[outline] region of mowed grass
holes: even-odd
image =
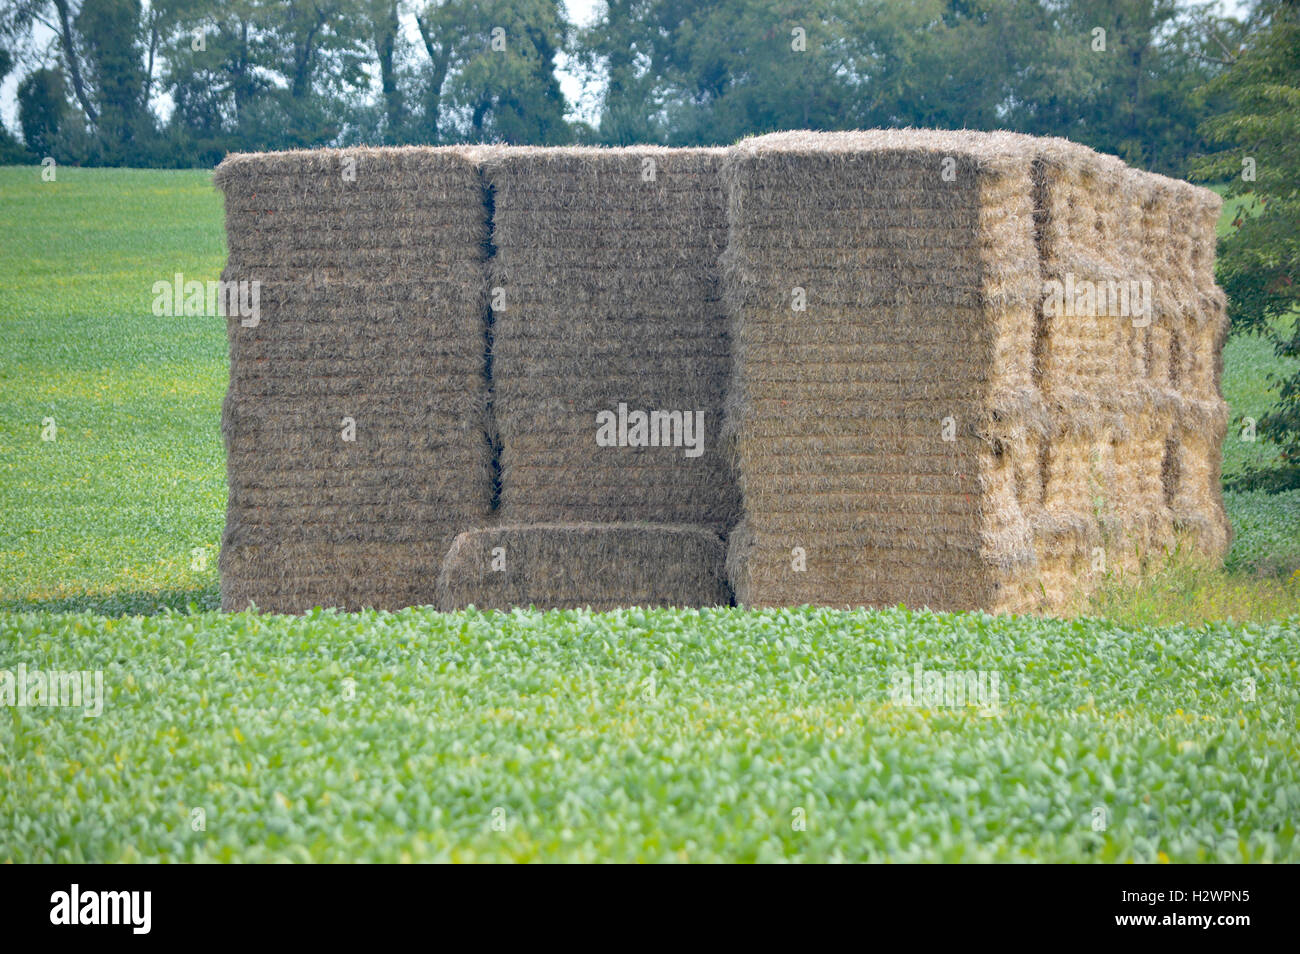
[[[1300,860],[1294,825],[1300,792],[1296,739],[1300,496],[1228,495],[1237,536],[1227,571],[1173,570],[1131,589],[1118,580],[1093,605],[1107,619],[1051,620],[903,611],[520,613],[315,613],[301,618],[217,613],[216,561],[226,495],[218,415],[228,373],[221,321],[151,315],[152,284],[172,277],[216,279],[223,263],[221,204],[207,173],[61,169],[54,184],[27,168],[0,168],[0,666],[102,671],[106,700],[98,718],[75,709],[4,707],[0,729],[0,860],[1070,860]],[[890,678],[919,664],[928,670],[998,674],[999,713],[891,702]],[[1224,386],[1236,414],[1260,415],[1270,399],[1260,382],[1276,362],[1253,341],[1230,342]],[[1224,448],[1236,464],[1268,447]],[[57,440],[41,441],[44,418],[55,418]]]
[[[7,664],[104,671],[105,704],[97,719],[71,709],[13,709],[1,716],[0,861],[471,861],[860,861],[1300,861],[1295,828],[1300,798],[1300,763],[1295,722],[1300,703],[1294,629],[1278,624],[1130,629],[1091,620],[1063,621],[904,611],[846,613],[827,610],[449,614],[413,608],[402,613],[284,617],[216,613],[126,618],[35,614],[0,617]],[[987,672],[980,706],[897,696],[891,690],[918,665],[924,670]]]

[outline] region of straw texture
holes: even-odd
[[[251,328],[230,317],[231,383],[223,413],[231,497],[221,559],[223,606],[298,611],[317,605],[390,608],[436,601],[441,607],[714,605],[734,598],[743,605],[908,605],[1001,611],[1066,609],[1109,572],[1184,543],[1208,560],[1221,559],[1230,537],[1219,488],[1219,448],[1228,420],[1219,382],[1227,309],[1212,274],[1218,196],[1059,140],[1000,133],[895,130],[848,133],[778,133],[722,149],[375,148],[229,157],[216,172],[227,202],[228,279],[261,281],[261,323]],[[635,416],[657,414],[662,429],[638,447]],[[343,417],[355,420],[356,442],[342,441]],[[682,425],[702,419],[702,443]]]
[[[692,607],[731,604],[724,571],[725,549],[720,536],[695,526],[620,523],[604,524],[581,523],[506,526],[469,531],[458,535],[447,555],[438,584],[439,607],[447,612],[473,605],[481,609],[518,607],[614,609],[625,606],[669,606]]]
[[[499,519],[505,523],[644,521],[671,524],[690,523],[724,533],[738,510],[737,488],[719,438],[730,355],[718,268],[727,230],[718,170],[724,150],[645,148],[519,148],[496,149],[484,163],[494,211],[491,281],[501,307],[492,310],[493,415],[500,446],[501,476]],[[624,446],[599,446],[597,414],[617,414],[621,404],[627,413],[677,412],[704,423],[699,455],[686,453],[684,430],[671,428],[660,446],[637,446],[634,433]]]
[[[1121,161],[1060,140],[1038,140],[1035,145],[1036,237],[1044,286],[1088,285],[1067,314],[1048,306],[1039,310],[1035,346],[1035,371],[1051,418],[1053,437],[1038,447],[1042,508],[1036,519],[1036,547],[1047,605],[1063,606],[1104,569],[1140,570],[1145,557],[1180,545],[1215,561],[1227,551],[1229,530],[1219,485],[1220,447],[1228,417],[1219,382],[1223,340],[1227,331],[1225,301],[1213,278],[1214,226],[1222,200],[1212,191],[1126,167]],[[1101,299],[1101,288],[1145,286],[1145,315]],[[1098,290],[1097,302],[1089,307],[1088,290]]]
[[[1218,447],[1226,418],[1217,378],[1224,328],[1222,294],[1212,283],[1213,227],[1219,199],[1207,190],[1138,171],[1072,143],[1010,134],[903,130],[856,133],[784,133],[747,140],[731,150],[723,167],[730,227],[725,270],[734,358],[727,431],[734,444],[744,508],[727,559],[738,602],[755,604],[910,605],[1001,610],[1063,608],[1115,566],[1138,568],[1144,555],[1188,537],[1208,558],[1221,558],[1228,535],[1218,485]],[[1046,290],[1066,282],[1150,287],[1150,319],[1101,307],[1079,315],[1046,306]]]
[[[1013,444],[1045,425],[1032,378],[1030,343],[1038,284],[1029,160],[1022,137],[957,133],[878,132],[849,134],[777,134],[745,141],[733,149],[724,166],[730,227],[726,272],[735,360],[728,419],[744,502],[743,522],[732,538],[729,569],[738,602],[747,604],[926,605],[948,608],[1017,608],[1025,602],[1034,557],[1030,525],[1018,501]]]
[[[225,195],[229,257],[224,280],[261,282],[260,322],[247,328],[236,315],[228,318],[232,378],[222,413],[230,496],[220,561],[224,608],[300,612],[315,606],[394,608],[433,601],[441,560],[456,533],[485,519],[491,497],[490,448],[485,437],[485,245],[488,227],[481,183],[471,155],[456,149],[356,149],[231,156],[219,166],[214,179]],[[345,418],[355,421],[355,441],[344,440]]]

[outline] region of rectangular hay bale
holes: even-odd
[[[704,526],[722,533],[733,523],[738,505],[736,485],[720,437],[730,356],[717,268],[727,231],[718,169],[723,150],[640,147],[620,149],[504,147],[484,162],[494,208],[492,287],[493,426],[500,444],[501,483],[498,518],[504,523],[640,521]],[[601,414],[614,416],[613,446],[598,441]],[[639,415],[654,414],[659,427],[638,429]],[[688,437],[702,441],[698,454],[684,446]],[[702,414],[703,435],[685,430],[699,421]]]
[[[472,153],[454,147],[327,150],[229,156],[214,176],[225,195],[229,257],[223,279],[261,282],[261,315],[255,325],[227,317],[232,377],[222,412],[230,496],[220,558],[223,608],[299,612],[318,606],[391,609],[433,601],[442,558],[456,533],[485,519],[491,496],[490,446],[485,437],[485,246],[489,229],[482,185]]]
[[[922,604],[948,609],[1062,608],[1096,583],[1095,564],[1136,569],[1146,554],[1170,550],[1183,534],[1210,558],[1221,558],[1228,536],[1218,485],[1218,446],[1225,415],[1217,377],[1225,322],[1212,268],[1217,197],[1205,189],[1135,170],[1074,143],[1011,134],[911,131],[784,133],[747,140],[731,150],[724,165],[729,220],[726,278],[735,359],[727,428],[735,444],[744,507],[727,562],[739,603]],[[949,441],[939,444],[939,420],[949,423]]]
[[[1035,345],[1038,380],[1057,441],[1092,440],[1094,456],[1112,462],[1102,477],[1082,471],[1044,473],[1046,525],[1076,520],[1061,501],[1087,499],[1093,515],[1087,536],[1091,545],[1102,547],[1110,564],[1132,567],[1189,539],[1193,550],[1216,561],[1226,552],[1228,529],[1218,479],[1219,451],[1227,419],[1218,376],[1226,323],[1222,296],[1213,279],[1214,226],[1222,200],[1213,191],[1127,167],[1122,161],[1061,140],[1037,140],[1035,148],[1036,233],[1044,284],[1079,289],[1066,314],[1043,303]],[[1138,312],[1131,292],[1140,289],[1145,313]],[[1113,289],[1130,289],[1129,301],[1112,297]]]
[[[445,612],[472,606],[482,609],[507,609],[514,607],[609,610],[621,607],[697,607],[730,605],[730,595],[724,572],[725,551],[721,537],[702,527],[628,523],[600,524],[587,523],[502,526],[472,530],[459,535],[448,552],[438,583],[438,606]]]
[[[908,132],[831,134],[787,133],[749,139],[731,150],[724,166],[729,222],[726,276],[734,358],[728,422],[744,504],[743,521],[733,534],[727,565],[738,603],[756,605],[928,605],[938,608],[1018,608],[1026,603],[1034,553],[1013,450],[1042,427],[1031,367],[1037,276],[1030,174],[1022,136]]]

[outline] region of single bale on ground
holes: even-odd
[[[507,609],[512,607],[612,609],[629,606],[655,607],[660,606],[691,607],[730,605],[730,593],[724,577],[725,549],[721,537],[708,529],[692,526],[638,523],[582,524],[553,523],[483,528],[459,534],[447,555],[438,582],[438,606],[447,612],[473,605],[482,609]]]

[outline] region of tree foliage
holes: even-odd
[[[52,155],[59,128],[68,109],[66,92],[61,73],[56,69],[43,68],[29,73],[17,87],[18,117],[23,137],[30,150],[40,157]]]
[[[1201,178],[1229,181],[1226,195],[1246,201],[1232,232],[1222,240],[1216,273],[1229,298],[1229,315],[1236,331],[1267,336],[1279,356],[1300,358],[1300,77],[1300,5],[1290,2],[1269,4],[1267,26],[1246,45],[1229,69],[1206,86],[1205,95],[1224,95],[1231,107],[1203,123],[1204,136],[1222,149],[1202,159],[1194,169]],[[1237,487],[1278,491],[1300,487],[1300,371],[1278,383],[1279,401],[1258,423],[1258,432],[1280,446],[1281,458],[1276,467],[1251,469],[1233,482]]]
[[[22,53],[26,73],[45,68],[59,73],[68,107],[53,147],[64,161],[146,165],[212,164],[226,151],[357,143],[442,143],[467,141],[716,144],[777,129],[903,126],[1018,130],[1068,136],[1150,168],[1182,175],[1187,157],[1202,148],[1193,91],[1223,69],[1223,51],[1239,43],[1244,22],[1218,16],[1205,4],[1170,0],[812,0],[607,0],[595,22],[574,30],[555,0],[153,0],[13,0],[0,15],[0,37]],[[579,121],[561,89],[558,70],[565,59],[586,80],[595,122]]]

